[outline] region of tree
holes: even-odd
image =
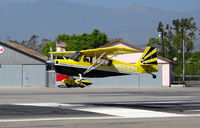
[[[191,17],[192,18],[182,18],[181,20],[177,19],[172,21],[172,22],[174,26],[174,30],[177,32],[175,33],[181,36],[181,40],[182,40],[181,42],[185,41],[185,45],[186,51],[187,53],[191,52],[194,48],[194,46],[193,42],[196,38],[196,34],[195,33],[197,30],[198,29],[195,22],[193,20],[195,19]]]
[[[66,42],[67,44],[66,50],[81,50],[95,48],[99,47],[108,42],[108,39],[106,34],[101,32],[97,29],[94,29],[92,33],[88,34],[84,33],[81,35],[77,35],[73,34],[72,36],[65,34],[58,35],[56,39],[59,42]]]
[[[173,26],[171,28],[168,24],[164,27],[163,23],[161,22],[159,22],[157,29],[158,32],[160,32],[161,41],[160,42],[158,38],[150,38],[148,44],[157,48],[158,48],[159,52],[159,54],[171,60],[175,57],[176,57],[178,62],[182,62],[183,57],[182,59],[183,39],[185,43],[185,58],[186,60],[189,59],[192,53],[192,51],[194,48],[194,42],[196,39],[196,33],[198,28],[197,27],[195,21],[194,23],[194,18],[190,17],[192,18],[187,18],[177,19],[173,20],[172,23]],[[178,65],[176,71],[176,72],[181,73],[181,65]]]
[[[176,33],[181,33],[182,37],[183,38],[187,36],[192,39],[195,39],[196,35],[195,37],[195,33],[197,30],[198,29],[195,22],[194,23],[194,18],[192,17],[190,18],[182,18],[181,20],[179,19],[173,20],[172,22],[174,26],[174,31],[175,29]]]
[[[103,45],[108,42],[108,39],[106,34],[105,33],[101,33],[98,29],[94,29],[92,33],[90,34],[92,39],[92,47],[95,48],[99,47]]]
[[[172,59],[174,54],[173,51],[176,52],[181,50],[182,52],[182,42],[183,38],[185,40],[185,44],[186,52],[189,53],[194,49],[193,43],[196,38],[196,34],[195,33],[197,30],[196,24],[193,20],[195,19],[191,18],[183,18],[181,19],[177,19],[172,21],[173,26],[171,27],[167,24],[164,28],[164,25],[160,21],[157,28],[157,31],[161,33],[161,41],[157,41],[159,40],[156,38],[150,38],[148,44],[158,48],[160,52],[159,51],[160,55],[165,55],[162,57],[168,57],[166,58]]]
[[[47,43],[43,44],[41,52],[42,54],[49,57],[50,56],[49,51],[50,53],[50,48],[52,48],[52,51],[56,51],[56,42],[45,42]]]
[[[161,44],[158,38],[150,38],[148,42],[148,46],[149,45],[153,47],[156,47],[158,50],[159,54],[162,54],[160,53],[161,51]]]
[[[200,69],[200,52],[198,51],[199,52],[195,52],[191,54],[187,61],[188,64],[186,66],[188,67],[186,68],[187,70],[186,69],[187,74],[199,75]]]
[[[41,52],[41,48],[40,45],[38,41],[39,36],[35,35],[32,35],[29,40],[24,40],[20,42],[17,42],[20,44],[26,47],[36,51],[39,52]]]
[[[161,46],[160,50],[163,57],[165,57],[165,50],[164,37],[164,28],[162,27],[164,27],[162,22],[160,21],[158,26],[157,29],[158,33],[159,31],[159,35],[161,39],[160,47]]]
[[[54,52],[55,51],[56,43],[57,42],[65,42],[67,45],[65,49],[68,50],[73,50],[77,51],[82,50],[96,48],[101,46],[108,42],[108,38],[106,34],[101,32],[97,29],[94,29],[91,34],[84,33],[80,35],[72,34],[74,35],[62,34],[58,35],[56,39],[56,42],[52,42],[50,44],[53,48]],[[49,44],[44,44],[44,46],[42,48],[42,54],[47,55],[48,55],[49,50],[49,46],[46,46]]]
[[[39,51],[39,48],[37,42],[38,44],[37,39],[40,37],[36,35],[32,35],[28,41],[27,45],[26,43],[26,47],[27,47],[36,51]]]

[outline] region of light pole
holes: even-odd
[[[182,38],[183,38],[182,42],[183,48],[182,46],[183,51],[182,49],[183,53],[182,54],[183,62],[182,60],[183,65],[183,69],[182,74],[183,84],[185,84],[185,46],[184,33],[184,27],[183,29]]]
[[[164,46],[164,44],[163,37],[164,39],[163,35],[164,37],[164,32],[163,27],[161,32],[159,32],[159,36],[161,45],[162,56],[165,57]]]
[[[173,74],[172,81],[177,81],[175,72],[174,71],[175,67],[177,63],[177,57],[173,57],[173,59],[172,72]],[[180,82],[180,81],[179,80],[179,82]]]
[[[53,68],[54,62],[53,58],[52,49],[51,45],[49,44],[49,40],[47,43],[50,49],[50,59],[46,62],[50,65],[51,69],[51,70],[55,69]]]

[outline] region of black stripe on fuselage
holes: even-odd
[[[56,73],[62,74],[65,75],[74,76],[78,76],[78,74],[83,74],[86,70],[85,68],[75,67],[65,66],[55,65],[55,69]],[[106,70],[95,69],[83,75],[83,77],[106,77],[113,76],[126,75],[130,75],[127,73],[128,74],[119,72],[115,71],[112,71],[114,72]]]

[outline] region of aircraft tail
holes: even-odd
[[[158,70],[157,54],[157,49],[153,47],[147,46],[144,52],[141,57],[137,63],[139,65],[142,67],[144,72],[142,73],[146,73],[157,72]]]

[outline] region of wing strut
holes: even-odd
[[[96,68],[96,67],[100,66],[104,61],[100,62],[98,65],[96,65],[99,60],[102,58],[107,52],[103,52],[101,55],[101,56],[99,56],[99,58],[83,74],[85,74]],[[96,65],[96,66],[95,65]]]
[[[99,66],[104,63],[104,62],[108,60],[101,61],[98,65],[96,65],[99,60],[106,54],[107,54],[107,52],[102,53],[101,56],[83,74],[85,74],[91,71]],[[113,58],[115,56],[119,54],[116,54],[108,58]],[[96,65],[96,66],[95,65]]]

